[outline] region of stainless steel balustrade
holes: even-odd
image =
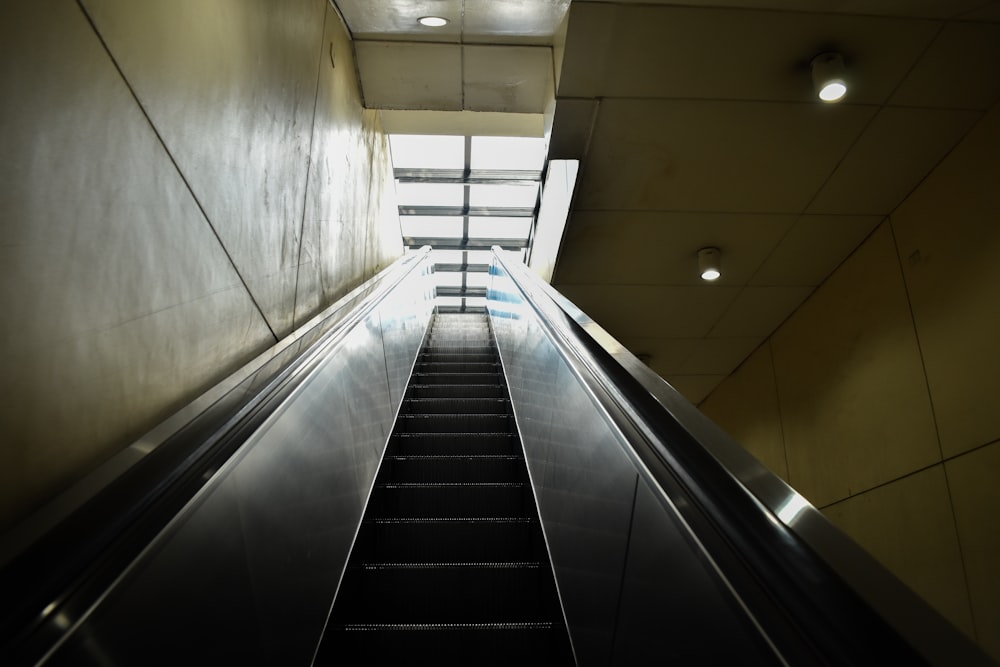
[[[568,301],[497,249],[491,266],[488,304],[568,629],[579,665],[704,664],[993,664],[988,658],[831,525],[811,505],[765,469]],[[425,253],[391,268],[153,432],[141,442],[150,459],[183,446],[185,439],[204,438],[183,461],[191,492],[106,583],[98,566],[83,568],[65,594],[39,607],[37,624],[20,638],[0,637],[0,664],[311,664],[430,317],[433,292]],[[5,586],[14,572],[35,583],[14,556],[3,572]],[[198,455],[228,438],[235,444],[215,457]],[[53,545],[88,546],[79,530]],[[123,480],[152,467],[129,460]],[[113,483],[93,499],[124,497]]]
[[[276,377],[259,372],[275,358],[282,359],[289,342],[269,352],[170,422],[175,429],[204,407],[219,404],[228,393],[278,392],[265,418],[222,466],[201,471],[205,483],[109,587],[92,601],[72,603],[61,597],[40,611],[42,624],[20,644],[0,646],[0,662],[7,664],[137,664],[309,664],[321,633],[432,310],[433,290],[426,251],[405,258],[334,305],[291,338],[301,356]],[[291,385],[285,374],[299,375]]]
[[[495,248],[487,306],[491,316],[568,625],[580,665],[699,664],[883,664],[994,665],[985,654],[830,523],[803,498],[765,468],[563,296]]]

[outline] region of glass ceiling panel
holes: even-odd
[[[470,185],[470,206],[477,207],[500,207],[535,208],[538,192],[538,182],[529,182],[524,185]]]
[[[430,254],[430,259],[432,263],[447,264],[462,264],[462,250],[432,250]]]
[[[433,284],[441,286],[456,287],[461,286],[463,273],[457,272],[435,272],[433,275]]]
[[[472,137],[429,135],[390,135],[393,167],[398,170],[415,170],[405,182],[395,181],[401,232],[404,237],[429,241],[440,245],[457,244],[465,237],[474,243],[478,240],[493,239],[518,245],[528,240],[534,219],[528,213],[534,210],[538,200],[539,176],[545,161],[545,141],[541,138],[507,137]],[[455,295],[469,289],[481,291],[489,285],[490,277],[486,272],[466,272],[442,270],[434,273],[431,283]],[[492,254],[488,249],[476,250],[432,250],[430,259],[434,264],[454,270],[464,264],[480,267],[491,263]],[[485,298],[465,296],[440,296],[435,304],[460,309],[485,307]],[[500,173],[498,182],[468,183],[470,170],[535,172],[521,175]],[[447,213],[464,211],[467,215],[428,216],[410,215],[416,207],[429,207],[426,212]],[[526,250],[506,252],[515,261],[526,257]],[[465,183],[445,182],[459,177],[464,172]],[[433,170],[446,170],[451,173],[437,174]]]
[[[400,216],[400,226],[403,237],[416,237],[427,238],[452,237],[461,238],[463,233],[463,218],[458,216]]]
[[[492,259],[492,253],[488,250],[479,250],[475,251],[468,251],[467,254],[468,258],[467,262],[470,264],[489,264]]]
[[[531,218],[527,217],[469,217],[469,239],[527,239],[531,225]]]
[[[464,185],[460,184],[440,183],[396,183],[397,201],[399,206],[464,206]]]
[[[472,137],[471,164],[471,169],[498,170],[525,170],[540,171],[543,167],[545,155],[545,138],[517,137]]]
[[[465,136],[416,135],[389,135],[393,167],[399,169],[405,168],[428,169],[463,169],[465,165]]]
[[[470,287],[488,287],[489,283],[490,275],[484,272],[485,273],[466,273],[466,284]]]

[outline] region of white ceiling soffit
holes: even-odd
[[[381,111],[383,129],[388,134],[409,134],[473,136],[544,137],[544,114],[458,111],[396,110],[385,109]]]
[[[559,40],[571,0],[339,0],[335,1],[352,32],[365,105],[369,108],[400,110],[469,111],[541,114],[550,109],[554,93],[553,44]],[[418,24],[419,17],[434,16],[448,19],[447,25],[436,29]]]
[[[409,41],[459,43],[515,44],[552,46],[553,37],[570,4],[570,0],[335,0],[351,31],[354,40]],[[425,16],[438,16],[450,21],[445,27],[433,29],[420,26],[416,20]]]
[[[552,49],[548,47],[475,45],[382,41],[357,41],[355,46],[365,102],[367,108],[390,109],[415,109],[449,111],[473,111],[540,114],[546,110],[554,91]]]

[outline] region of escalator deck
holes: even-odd
[[[381,664],[399,660],[413,664],[570,665],[574,662],[499,359],[486,314],[437,314],[416,363],[314,665]]]

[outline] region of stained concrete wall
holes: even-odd
[[[349,36],[328,0],[80,0],[37,0],[0,6],[0,282],[0,353],[4,369],[0,410],[0,532],[122,448],[145,431],[402,253],[394,212],[388,143],[377,112],[362,109]]]
[[[843,265],[733,374],[700,405],[705,412],[966,633],[1000,659],[1000,483],[1000,224],[1000,107],[993,110]]]

